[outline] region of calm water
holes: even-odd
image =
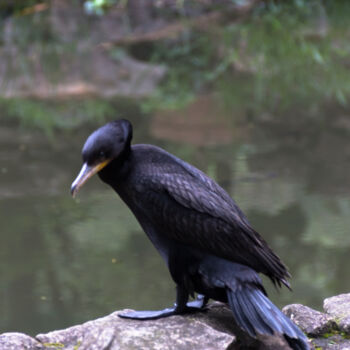
[[[165,307],[174,302],[174,285],[161,259],[142,231],[131,213],[116,195],[96,177],[86,184],[75,201],[70,197],[69,187],[81,167],[80,148],[91,130],[83,130],[73,135],[57,135],[54,141],[48,141],[44,136],[7,126],[0,126],[0,215],[1,219],[0,252],[1,279],[0,284],[0,332],[19,331],[35,334],[83,322],[126,307],[143,309]],[[349,268],[350,228],[350,183],[349,172],[350,146],[346,132],[330,124],[291,127],[286,123],[237,123],[237,111],[223,112],[214,98],[204,96],[183,111],[131,117],[135,131],[135,142],[152,143],[162,147],[202,169],[216,180],[234,197],[253,225],[265,238],[289,267],[292,274],[293,293],[285,289],[278,293],[265,281],[272,300],[280,307],[288,303],[303,303],[319,309],[325,297],[350,291]]]

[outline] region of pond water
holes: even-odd
[[[81,167],[80,149],[91,130],[82,130],[74,134],[56,135],[55,140],[49,140],[43,135],[3,124],[0,129],[0,215],[1,219],[0,256],[1,279],[0,284],[0,332],[19,331],[33,334],[61,328],[102,316],[121,308],[151,309],[167,307],[174,302],[174,285],[163,262],[130,212],[115,193],[96,177],[86,184],[75,201],[69,194],[70,185]],[[271,299],[280,307],[288,303],[302,303],[321,309],[323,298],[350,291],[350,282],[346,272],[350,269],[349,249],[350,245],[349,227],[350,223],[349,165],[350,149],[346,132],[330,123],[315,130],[315,126],[293,128],[287,123],[277,123],[266,121],[262,123],[236,122],[239,111],[225,112],[214,96],[202,96],[183,111],[130,116],[135,132],[135,142],[157,144],[198,167],[215,179],[232,195],[252,223],[290,268],[293,292],[287,290],[275,291],[270,282],[265,280]]]

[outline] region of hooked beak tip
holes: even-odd
[[[95,165],[91,166],[86,163],[84,163],[79,174],[72,184],[71,187],[70,191],[73,198],[75,198],[75,197],[79,190],[89,178],[98,172],[107,165],[110,161],[110,159],[103,161]]]
[[[75,198],[76,194],[76,191],[77,187],[75,184],[71,186],[70,192],[73,198]]]

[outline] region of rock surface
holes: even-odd
[[[117,316],[117,311],[105,317],[66,329],[38,335],[33,338],[21,333],[5,333],[0,336],[0,350],[54,350],[58,349],[73,350],[123,350],[129,349],[168,350],[197,350],[240,349],[236,342],[234,323],[230,310],[220,303],[213,303],[206,312],[183,316],[175,316],[163,319],[146,321],[138,321],[122,319]],[[258,349],[262,350],[273,349],[290,349],[284,339],[277,337],[265,337],[258,340],[249,340],[245,349]]]
[[[335,327],[336,324],[331,316],[321,312],[312,309],[306,306],[299,304],[291,304],[293,305],[288,305],[282,310],[289,318],[293,320],[295,324],[299,326],[307,335],[315,337],[321,336],[323,334],[331,332]]]
[[[315,349],[320,350],[350,350],[350,293],[348,294],[343,294],[329,298],[324,300],[324,313],[317,311],[305,306],[298,304],[289,305],[283,308],[283,312],[295,322],[311,339],[311,341]]]
[[[5,333],[0,335],[0,349],[3,350],[35,350],[44,348],[44,346],[38,342],[38,341],[31,337],[22,333],[18,333],[14,332],[12,333]]]
[[[174,316],[159,320],[139,321],[122,319],[118,317],[118,311],[99,319],[65,329],[31,337],[21,333],[5,333],[0,336],[0,350],[54,350],[58,349],[73,350],[124,350],[129,349],[168,350],[219,350],[223,349],[230,350],[247,349],[264,350],[273,349],[286,350],[290,349],[284,339],[279,337],[261,337],[257,340],[245,337],[241,333],[236,327],[231,312],[224,304],[214,303],[209,306],[208,311],[184,316]],[[283,310],[309,337],[313,349],[322,350],[350,350],[350,294],[344,294],[324,300],[324,312],[320,312],[299,304],[288,305]],[[236,333],[241,342],[237,342]]]
[[[73,349],[79,345],[79,350],[124,349],[177,349],[181,350],[190,349],[199,349],[198,344],[203,348],[208,350],[225,349],[233,342],[234,336],[215,330],[199,319],[188,317],[174,316],[165,321],[165,319],[139,322],[131,320],[120,319],[116,312],[106,317],[60,331],[56,331],[45,334],[41,334],[36,337],[41,343],[47,344],[52,343],[65,345],[65,349]]]
[[[350,335],[350,294],[340,294],[342,295],[335,296],[324,300],[324,304],[323,306],[325,311],[332,316],[333,316],[338,326],[340,331]]]

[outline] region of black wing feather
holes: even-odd
[[[139,179],[147,193],[144,194],[155,212],[158,220],[157,224],[164,228],[163,234],[170,238],[190,246],[204,250],[210,253],[228,260],[245,264],[267,275],[276,284],[280,286],[282,283],[289,287],[287,280],[289,274],[285,266],[262,238],[251,226],[243,213],[226,191],[201,171],[187,163],[162,150],[158,149],[165,155],[159,162],[148,163],[148,168],[144,169],[143,176]]]

